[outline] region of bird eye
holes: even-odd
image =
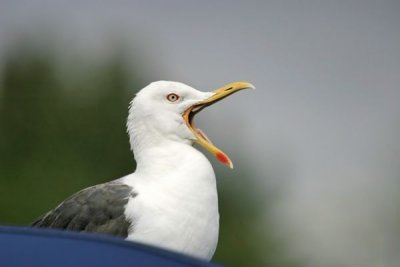
[[[167,100],[171,102],[175,102],[179,100],[180,98],[180,96],[174,93],[171,93],[167,95],[166,98]]]

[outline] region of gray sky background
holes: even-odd
[[[4,1],[0,2],[0,51],[4,51],[22,32],[34,35],[38,32],[53,31],[57,37],[55,41],[64,53],[63,60],[77,59],[76,49],[87,56],[105,56],[114,49],[119,40],[124,40],[128,46],[145,52],[141,57],[150,63],[131,62],[139,74],[149,78],[149,82],[162,79],[182,81],[202,90],[211,90],[226,83],[238,80],[247,80],[256,85],[257,90],[237,95],[206,111],[198,117],[198,122],[211,138],[230,155],[238,169],[245,158],[255,168],[260,184],[267,186],[278,184],[284,188],[284,197],[276,207],[278,229],[288,236],[294,253],[307,257],[310,266],[370,266],[395,266],[400,260],[397,252],[400,242],[398,237],[399,213],[400,96],[400,1],[392,1],[227,1],[107,1]],[[282,177],[266,182],[262,174],[281,165],[290,168]]]

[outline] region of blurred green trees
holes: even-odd
[[[91,65],[87,68],[77,65],[66,66],[75,69],[65,78],[56,66],[54,52],[47,52],[25,43],[19,44],[7,54],[1,73],[0,102],[0,223],[27,225],[35,218],[56,205],[71,194],[85,187],[118,178],[134,171],[135,163],[129,147],[125,126],[128,105],[136,90],[145,86],[144,81],[131,79],[134,71],[128,67],[123,53],[117,53],[103,62]],[[296,262],[288,259],[283,242],[274,234],[270,225],[266,225],[265,205],[273,203],[271,198],[266,198],[266,193],[248,179],[235,180],[219,177],[221,224],[220,240],[215,260],[232,266],[299,266]]]
[[[117,56],[102,64],[91,69],[85,79],[70,77],[76,81],[68,81],[76,88],[65,88],[65,83],[55,70],[55,64],[52,55],[38,51],[21,49],[9,54],[4,65],[2,76],[0,115],[0,147],[1,151],[0,170],[0,220],[4,223],[14,223],[27,224],[35,217],[52,207],[73,192],[86,186],[116,178],[133,171],[135,167],[133,158],[130,152],[125,127],[125,123],[129,101],[134,94],[133,90],[128,90],[127,70],[123,58]],[[139,88],[138,84],[133,84],[131,88]]]

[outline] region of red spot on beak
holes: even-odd
[[[227,155],[226,155],[222,152],[217,152],[216,154],[216,158],[222,163],[225,165],[231,166],[231,164],[232,166],[231,161]]]

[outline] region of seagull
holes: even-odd
[[[217,247],[219,228],[218,200],[215,174],[211,164],[203,153],[192,146],[197,143],[212,154],[224,165],[233,168],[233,163],[227,155],[213,144],[203,131],[195,126],[194,116],[203,109],[240,90],[254,88],[252,84],[245,82],[233,82],[212,92],[202,92],[182,83],[169,81],[158,81],[150,84],[138,92],[130,103],[127,127],[130,143],[137,165],[135,172],[118,179],[84,189],[72,195],[52,210],[44,214],[32,223],[33,227],[55,228],[74,231],[91,232],[120,236],[127,240],[155,246],[210,261]]]

